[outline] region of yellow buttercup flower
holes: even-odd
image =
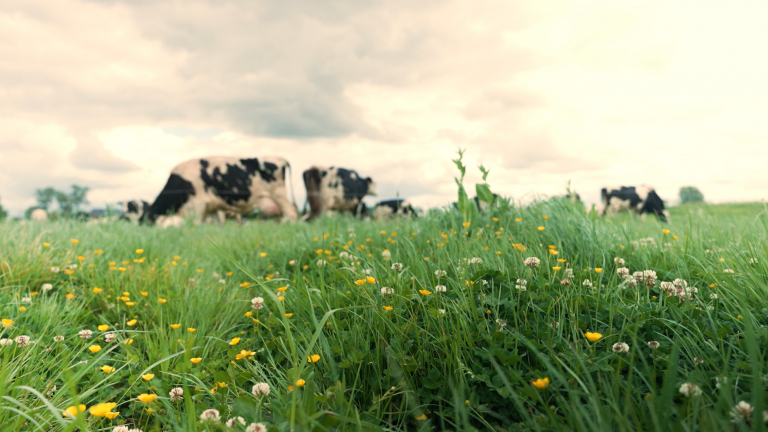
[[[86,406],[82,404],[80,404],[81,405],[67,407],[63,414],[64,416],[73,418],[77,417],[80,413],[82,413],[86,411]]]
[[[432,294],[432,292],[427,290],[419,290],[419,292],[423,295],[427,296],[431,294]]]
[[[111,373],[115,371],[115,368],[107,365],[103,366],[99,369],[106,373]]]
[[[187,328],[188,332],[192,333],[196,331],[196,329],[194,328]]]
[[[296,381],[296,385],[299,387],[301,387],[305,385],[305,380],[301,379],[300,379]]]
[[[93,406],[88,410],[90,414],[96,417],[104,417],[118,404],[114,403],[100,403]]]
[[[465,227],[469,227],[471,224],[471,222],[464,222],[462,225]]]
[[[562,268],[559,266],[555,266],[551,268],[555,271],[558,271]]]
[[[231,345],[237,345],[239,342],[240,341],[240,337],[235,337],[228,343]]]
[[[75,239],[72,239],[70,240],[72,244],[76,244],[75,245],[79,243],[79,240]]]
[[[261,256],[259,257],[263,257],[262,258],[267,256],[267,253],[266,252],[261,252],[259,255]]]
[[[50,245],[50,243],[45,242],[41,245],[43,245],[43,247],[49,247]]]
[[[393,307],[391,306],[382,306],[383,308],[384,309],[388,311],[392,311],[393,309]]]
[[[178,329],[180,326],[180,324],[172,324],[169,326],[173,329]]]
[[[141,254],[145,251],[142,249],[137,249],[135,250],[136,254]]]
[[[376,283],[376,279],[374,277],[368,276],[367,275],[366,280],[369,284],[373,284]]]
[[[603,336],[602,334],[594,332],[587,332],[586,331],[585,336],[590,342],[595,342],[601,339]]]
[[[146,297],[146,295],[147,297],[149,293],[147,292],[141,291],[143,292],[140,292],[141,295]]]
[[[104,415],[104,416],[109,419],[111,420],[115,418],[119,415],[119,412],[109,412]]]
[[[670,230],[666,229],[662,229],[663,234],[669,234],[670,232]]]
[[[146,381],[148,381],[152,379],[156,375],[149,373],[151,374],[147,374],[140,376]]]
[[[308,362],[311,363],[316,363],[321,357],[321,356],[317,354],[314,354],[308,357]]]
[[[202,358],[191,358],[190,360],[193,364],[197,364],[201,362]]]
[[[132,326],[136,324],[137,322],[137,320],[135,319],[133,319],[131,320],[126,323],[128,326]]]
[[[540,226],[537,228],[539,231],[543,231],[545,228],[546,227]]]
[[[550,381],[548,377],[544,377],[546,378],[533,380],[531,383],[538,389],[543,389],[547,387],[550,383]]]
[[[92,291],[93,291],[94,294],[98,294],[102,292],[103,290],[103,289],[96,287],[94,287]]]
[[[129,345],[133,343],[133,339],[129,339],[125,341],[124,340],[123,344]]]
[[[360,279],[362,280],[356,280],[354,283],[357,285],[361,285],[365,283],[367,281],[364,279]]]
[[[102,348],[98,345],[92,345],[87,348],[93,353],[98,353],[101,349]]]
[[[109,325],[105,324],[97,326],[97,328],[98,330],[103,332],[109,329]]]
[[[7,328],[14,324],[14,321],[9,319],[2,319],[0,322],[2,322],[2,324],[3,328]]]
[[[286,291],[288,287],[286,286],[282,286],[284,287],[278,287],[277,290],[279,292],[284,292]]]
[[[145,403],[149,403],[153,401],[157,398],[157,395],[153,394],[141,394],[137,396],[137,399]]]
[[[167,302],[167,300],[162,298],[159,298],[158,300],[160,304],[163,304]]]
[[[600,273],[602,272],[602,268],[596,268],[594,269],[596,273]]]
[[[287,313],[285,314],[286,318],[289,318],[293,316],[293,313]]]
[[[75,295],[72,293],[68,293],[65,295],[65,299],[66,298],[70,300],[75,298]]]
[[[428,418],[426,414],[422,413],[421,415],[415,417],[416,420],[421,421],[427,420],[427,418]]]

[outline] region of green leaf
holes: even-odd
[[[488,185],[484,184],[476,184],[476,189],[477,195],[479,199],[490,204],[493,202],[493,195]]]

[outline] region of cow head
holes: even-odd
[[[367,184],[367,195],[376,196],[378,195],[378,192],[375,183],[372,179],[371,177],[367,177],[365,180]]]

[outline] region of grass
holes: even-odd
[[[0,317],[14,322],[0,331],[0,338],[30,337],[33,343],[23,348],[16,342],[0,347],[0,431],[110,431],[122,424],[147,431],[228,431],[223,422],[240,415],[246,425],[260,423],[273,431],[476,430],[588,431],[672,430],[677,431],[762,430],[765,404],[768,297],[766,290],[767,219],[762,205],[675,208],[667,226],[653,220],[597,219],[559,198],[527,206],[494,209],[466,227],[459,213],[435,211],[419,219],[374,223],[329,216],[311,224],[281,225],[271,222],[161,230],[122,223],[91,225],[79,223],[4,223],[0,230]],[[654,270],[658,278],[651,287],[641,280],[635,288],[619,277],[615,258],[625,259],[630,272]],[[69,418],[61,414],[68,407],[114,402],[115,419],[85,413]],[[680,278],[699,289],[686,301],[665,294],[660,284]],[[742,400],[754,407],[753,416],[732,423],[731,409]],[[684,382],[698,385],[700,396],[687,397],[679,391]],[[222,422],[201,422],[202,412],[217,409]],[[269,396],[253,396],[252,386],[264,382],[270,386]],[[533,269],[522,264],[525,257],[539,257],[541,265]],[[183,401],[170,401],[169,391],[183,388]],[[611,351],[617,341],[629,344],[627,354]],[[601,333],[596,343],[587,341],[584,332]],[[158,395],[153,402],[138,401],[139,394]],[[263,297],[263,309],[252,308],[253,297]],[[94,332],[89,340],[77,336],[85,328]]]

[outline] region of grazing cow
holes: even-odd
[[[155,223],[160,216],[174,215],[184,218],[192,215],[197,223],[203,222],[208,216],[217,215],[221,221],[229,214],[234,215],[241,215],[257,208],[263,213],[270,216],[280,216],[285,221],[294,221],[298,218],[295,204],[288,200],[286,185],[286,170],[291,168],[286,160],[280,157],[244,158],[223,156],[190,159],[174,167],[165,186],[147,212],[146,219],[149,223]]]
[[[367,215],[367,208],[363,202],[363,197],[367,195],[377,196],[376,185],[370,177],[362,178],[356,171],[336,167],[324,168],[314,166],[302,173],[307,193],[307,201],[310,207],[309,221],[328,211],[350,212],[359,217]]]
[[[652,187],[642,185],[636,187],[632,186],[628,187],[623,186],[617,187],[605,187],[601,189],[601,204],[596,211],[599,216],[614,215],[622,211],[630,211],[634,214],[639,214],[643,216],[648,213],[655,214],[662,222],[666,222],[669,217],[669,213],[665,208],[664,203]]]
[[[416,211],[406,199],[392,199],[381,201],[376,204],[373,210],[373,218],[376,220],[392,217],[403,216],[407,217],[410,216],[416,216]]]
[[[139,199],[134,199],[122,203],[122,213],[121,219],[125,220],[129,220],[135,223],[144,219],[150,208],[150,204],[146,201]]]
[[[48,217],[48,214],[46,210],[41,208],[36,208],[38,209],[33,210],[30,215],[30,220],[32,221],[39,222],[43,222],[47,221]]]

